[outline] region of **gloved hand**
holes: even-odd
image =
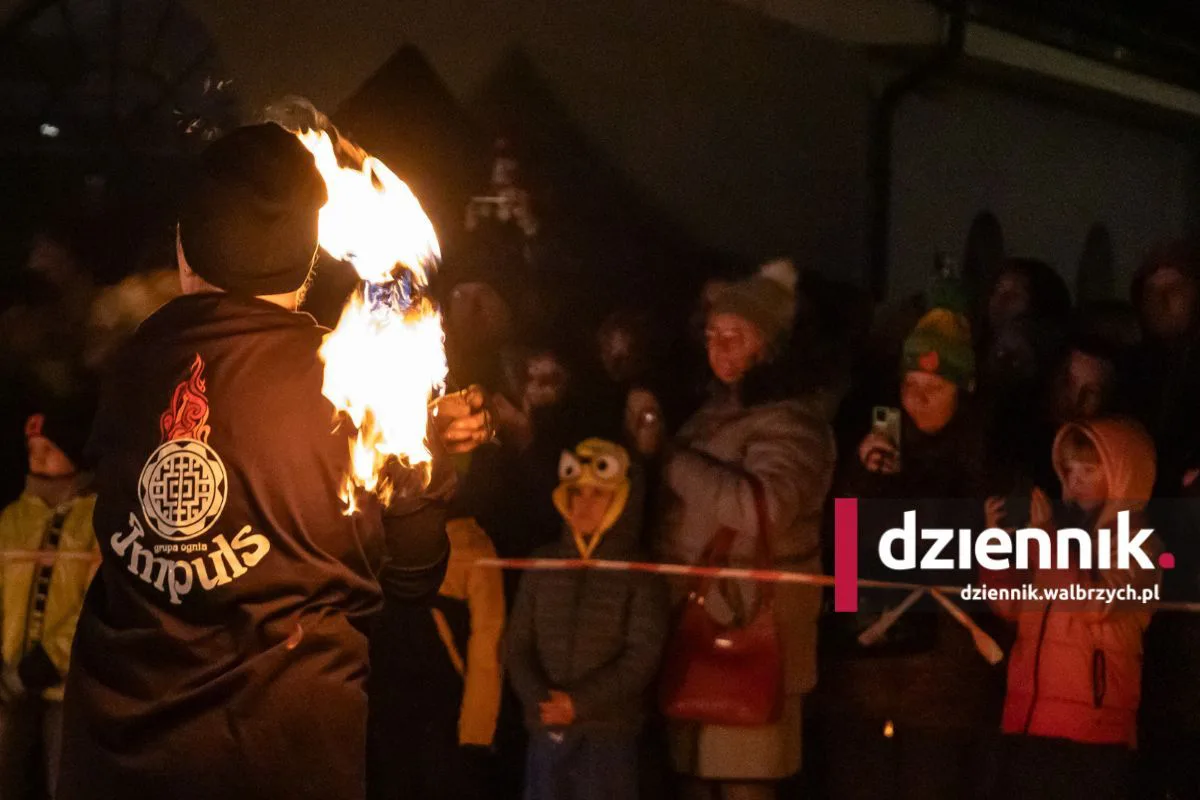
[[[44,690],[60,683],[62,678],[40,642],[36,647],[24,656],[18,664],[17,669],[19,680],[28,691],[38,694]]]

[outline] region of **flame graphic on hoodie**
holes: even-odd
[[[200,355],[196,353],[189,378],[176,387],[169,409],[161,415],[160,424],[164,442],[182,439],[191,439],[207,443],[211,428],[207,423],[209,416],[209,405],[205,393],[206,384],[203,375],[205,365]]]

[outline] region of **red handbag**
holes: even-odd
[[[666,649],[659,687],[659,707],[668,719],[731,726],[763,726],[777,721],[781,715],[783,695],[783,654],[774,611],[774,583],[763,583],[755,615],[742,626],[723,626],[713,619],[703,605],[713,580],[703,576],[694,580]],[[763,488],[752,479],[758,525],[755,565],[770,569],[771,559],[768,538],[769,520]],[[722,527],[709,541],[698,564],[705,566],[728,566],[730,550],[738,531]]]

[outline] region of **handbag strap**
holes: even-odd
[[[760,480],[752,474],[747,474],[746,478],[750,485],[754,499],[757,523],[757,534],[755,560],[756,567],[768,569],[774,565],[773,555],[770,544],[771,523],[765,488]]]
[[[754,567],[760,569],[771,569],[774,565],[769,541],[771,525],[765,489],[761,481],[754,475],[747,473],[744,477],[750,485],[754,501],[756,526]],[[739,531],[728,527],[722,527],[713,536],[703,550],[697,562],[698,566],[713,567],[728,566],[730,554]],[[715,579],[706,575],[694,578],[688,594],[702,597],[706,595]],[[764,582],[762,593],[763,601],[769,601],[774,595],[774,583]]]
[[[765,488],[760,480],[752,474],[748,474],[747,479],[750,484],[754,498],[758,528],[756,541],[755,562],[756,568],[767,570],[774,568],[773,555],[769,541],[772,532],[771,523]],[[773,601],[776,586],[774,582],[766,581],[761,584],[760,595],[760,604],[768,604]]]

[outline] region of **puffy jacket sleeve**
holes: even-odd
[[[618,658],[593,673],[570,692],[577,716],[582,722],[594,718],[599,710],[617,701],[642,695],[651,684],[658,670],[668,626],[668,603],[666,582],[661,577],[650,575],[637,575],[629,607],[624,650]]]
[[[534,632],[534,608],[539,575],[535,572],[527,572],[521,579],[514,606],[509,622],[506,640],[506,656],[505,661],[509,674],[510,682],[524,706],[529,709],[549,698],[550,685],[541,667],[536,650],[536,638]]]
[[[502,575],[497,568],[470,567],[466,580],[466,593],[471,627],[466,658],[465,685],[459,723],[459,742],[463,745],[490,746],[494,737],[501,697],[500,643],[504,627],[505,605]],[[476,558],[496,558],[493,545],[480,528],[472,536],[471,554]]]
[[[674,453],[666,468],[667,483],[684,503],[703,503],[711,505],[713,526],[726,526],[754,536],[759,526],[751,478],[758,480],[765,493],[768,512],[776,532],[793,530],[795,521],[801,517],[820,514],[831,484],[835,459],[835,446],[829,426],[813,417],[790,411],[775,411],[757,427],[746,443],[741,464],[723,462],[697,449],[683,448]],[[775,555],[794,556],[809,552],[818,544],[813,542],[774,542]]]

